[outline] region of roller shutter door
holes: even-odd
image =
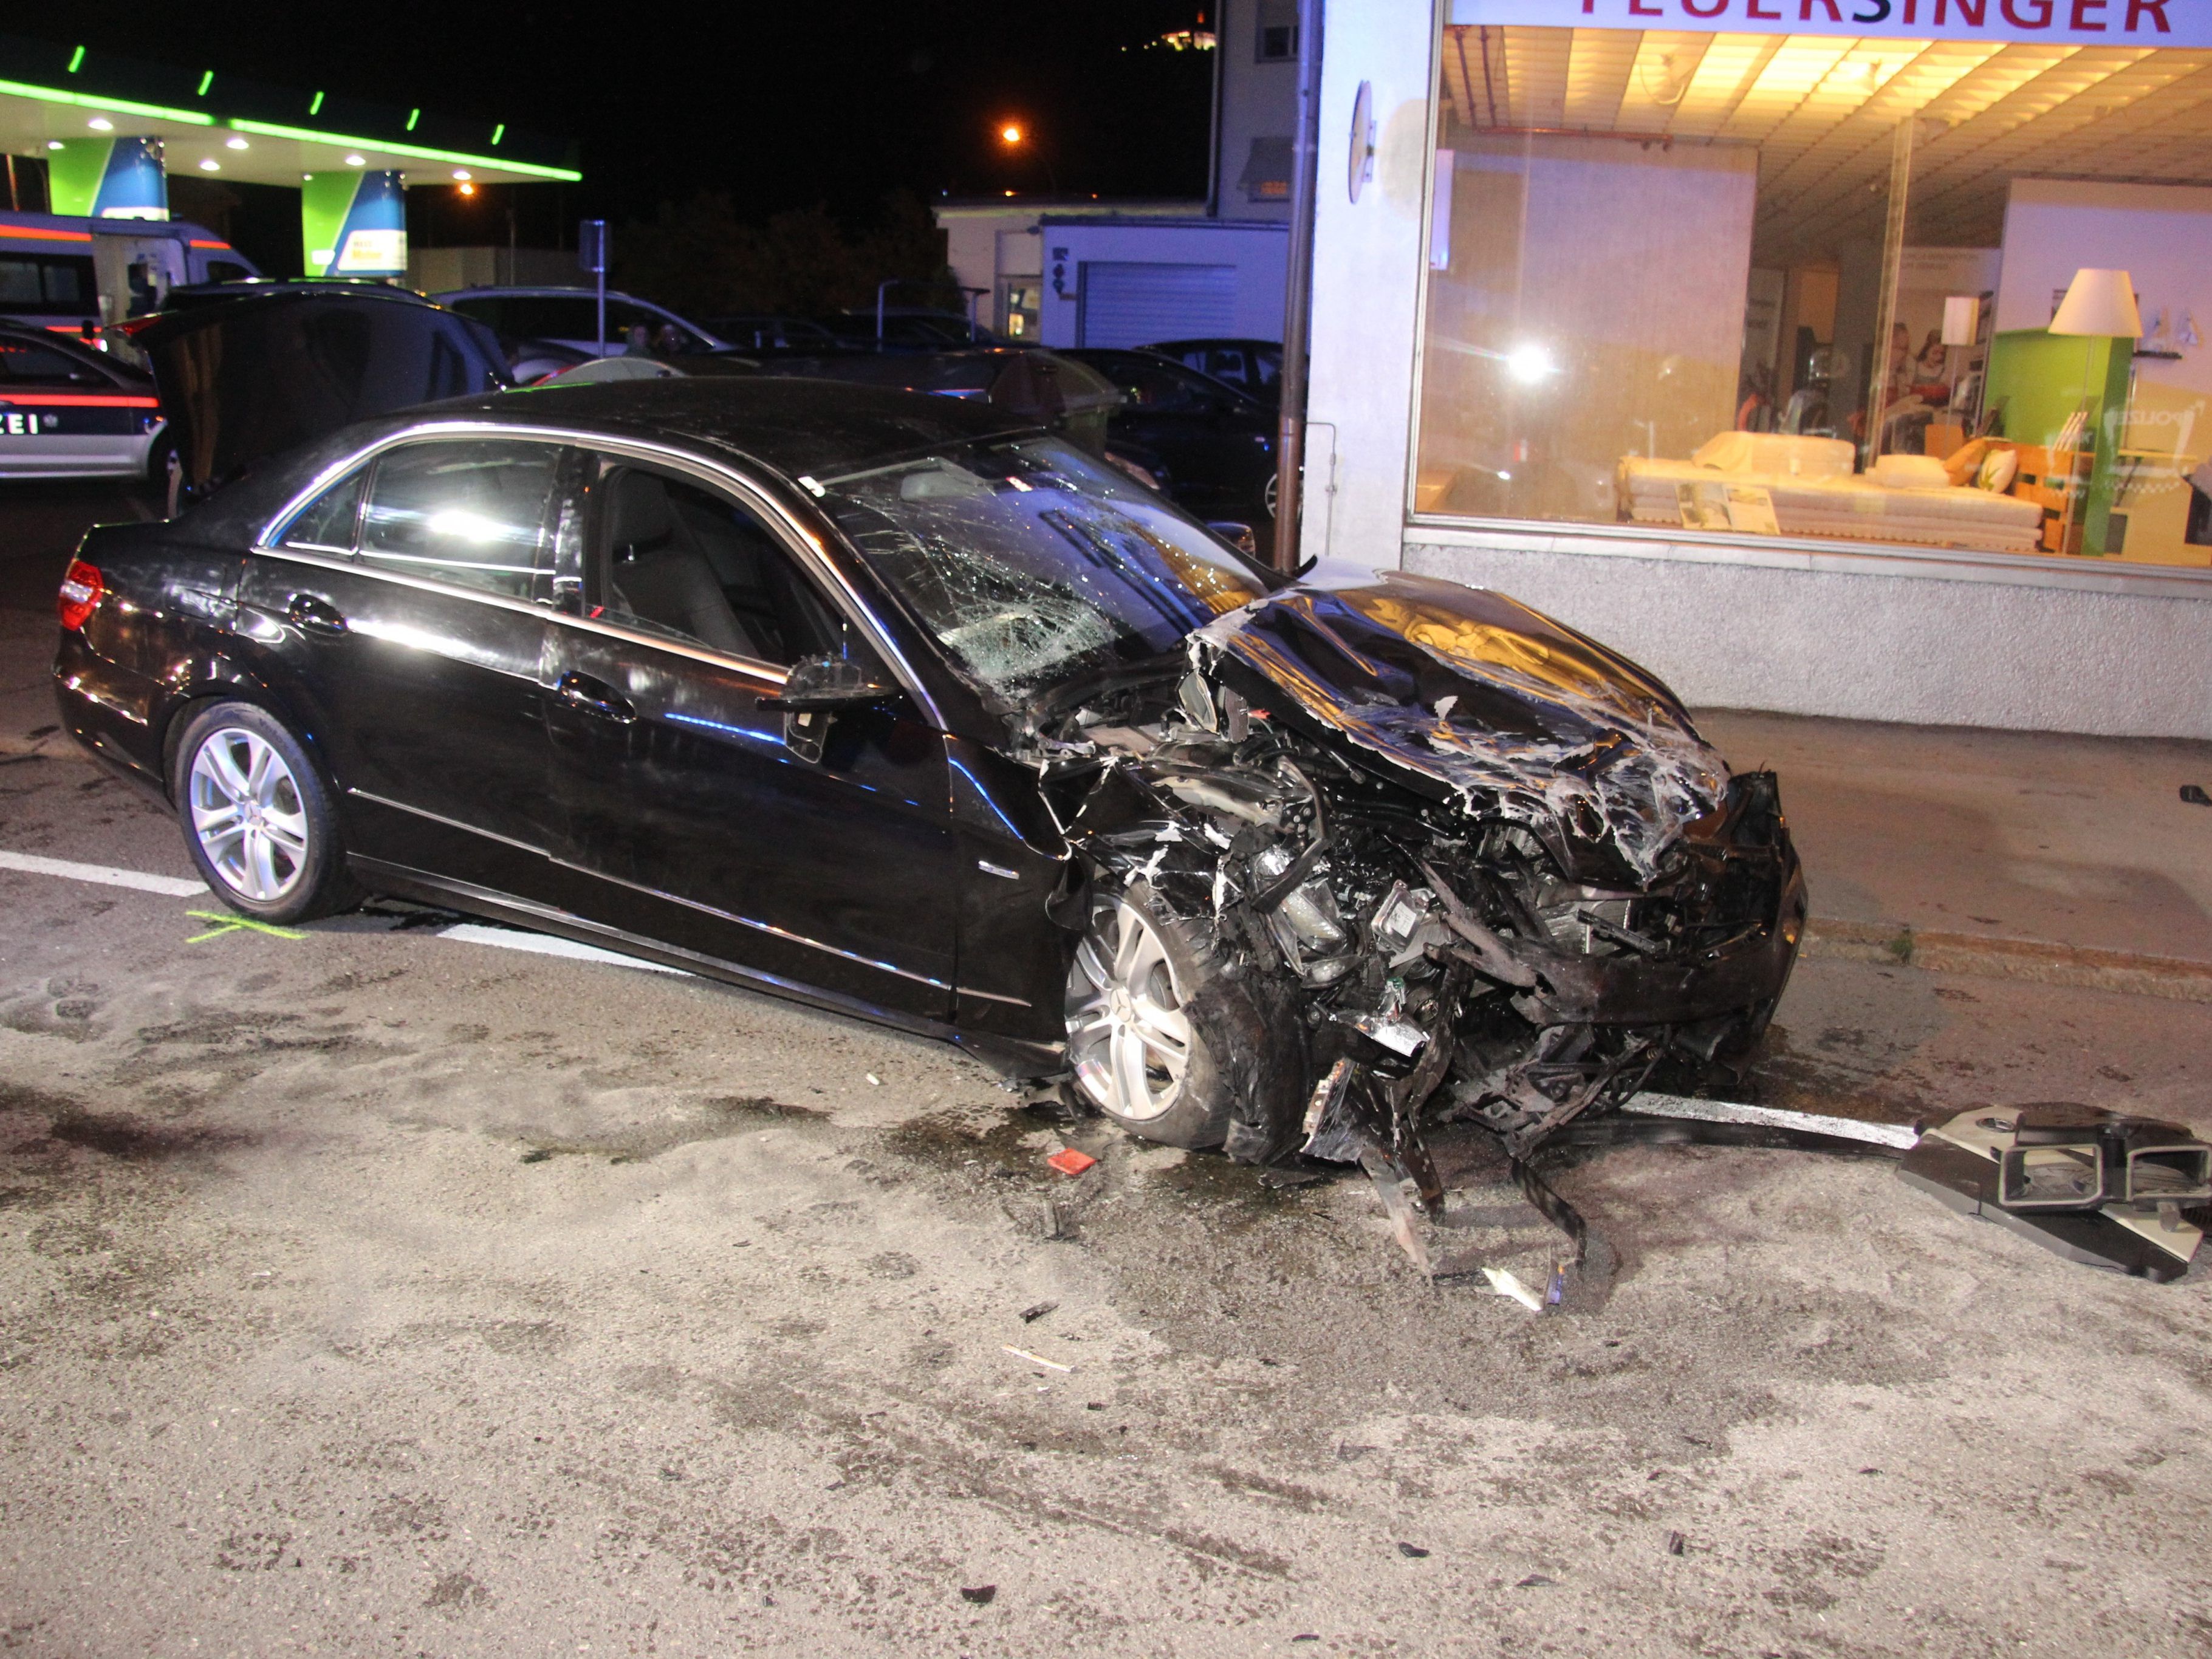
[[[1134,347],[1159,340],[1223,336],[1233,333],[1237,270],[1232,264],[1085,262],[1081,270],[1079,343],[1086,348]]]

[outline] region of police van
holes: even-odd
[[[252,262],[207,229],[186,222],[88,218],[0,211],[0,479],[108,477],[160,479],[167,466],[163,423],[152,381],[126,343],[106,331],[109,326],[161,307],[171,289],[191,283],[230,281],[259,275]]]
[[[101,343],[104,327],[160,307],[172,287],[240,279],[260,275],[252,261],[206,228],[186,222],[68,216],[0,211],[0,319]]]

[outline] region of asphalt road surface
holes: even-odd
[[[449,936],[453,917],[394,906],[287,934],[225,925],[213,900],[0,869],[0,1649],[43,1654],[1413,1654],[1984,1655],[2212,1652],[2206,1274],[2165,1287],[2094,1274],[1914,1194],[1879,1159],[1676,1146],[1585,1153],[1556,1177],[1603,1243],[1564,1309],[1539,1317],[1476,1280],[1418,1280],[1358,1179],[1272,1190],[1249,1170],[1029,1115],[956,1052],[696,979]],[[1761,1100],[1892,1121],[2003,1100],[2071,1097],[2207,1120],[2212,1006],[1839,961],[1802,964],[1756,1082]],[[52,588],[75,528],[120,498],[53,488],[0,503],[0,851],[188,877],[173,820],[40,732]],[[1452,1142],[1454,1245],[1540,1283],[1558,1242],[1473,1140]],[[1101,1159],[1073,1179],[1042,1162],[1068,1143]]]

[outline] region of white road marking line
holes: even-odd
[[[685,977],[694,976],[684,970],[558,937],[474,923],[462,923],[438,931],[438,938],[537,954],[566,957]],[[210,889],[203,882],[0,849],[0,868],[187,898],[208,897]]]
[[[474,923],[462,923],[439,931],[438,938],[532,953],[582,960],[686,977],[693,976],[688,971],[560,937]]]
[[[54,876],[94,884],[128,888],[180,897],[204,897],[210,890],[202,882],[21,853],[0,851],[0,869]]]
[[[1910,1125],[1877,1123],[1740,1103],[1690,1098],[1645,1091],[1633,1096],[1623,1104],[1622,1110],[1645,1115],[1758,1125],[1821,1134],[1909,1150],[1918,1143],[1919,1137]]]

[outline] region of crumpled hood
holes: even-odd
[[[1504,595],[1432,578],[1383,571],[1357,583],[1303,581],[1221,616],[1193,637],[1192,650],[1201,670],[1210,656],[1242,665],[1291,695],[1304,712],[1360,748],[1459,796],[1474,813],[1523,823],[1559,855],[1577,842],[1604,843],[1644,882],[1651,880],[1686,823],[1713,813],[1728,797],[1726,763],[1699,738],[1681,704],[1661,681],[1626,659]]]

